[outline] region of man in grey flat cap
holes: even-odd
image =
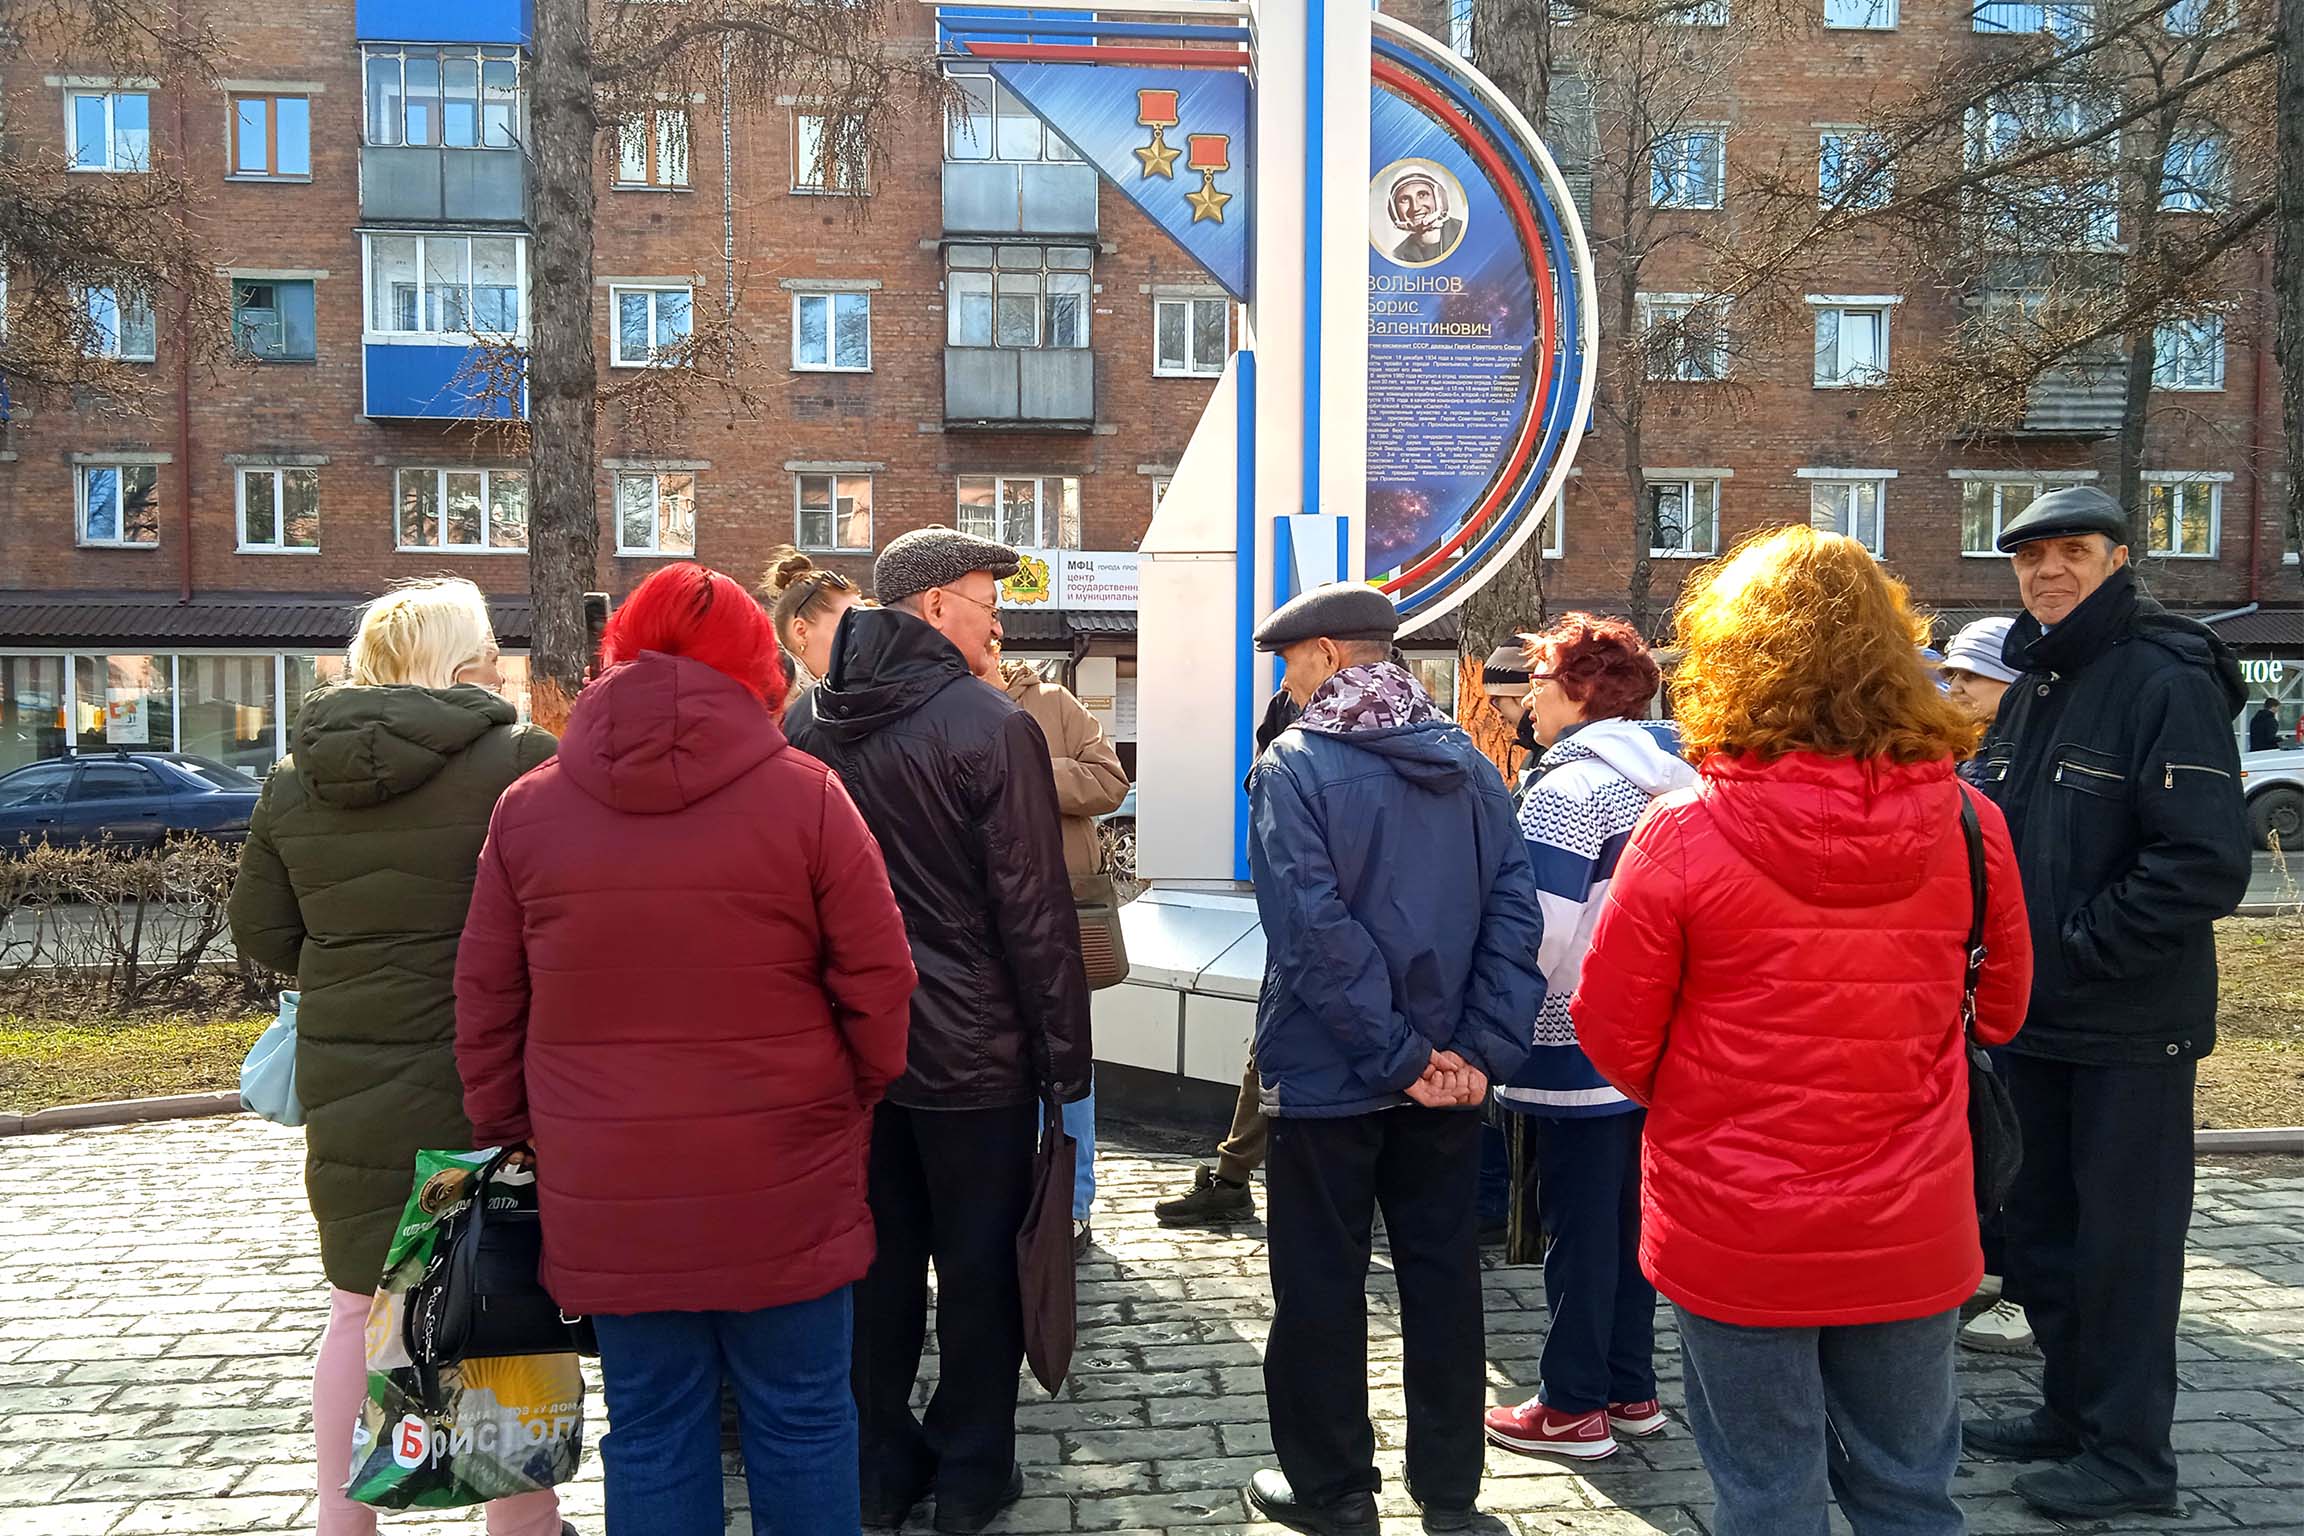
[[[2025,609],[2006,636],[2001,659],[2019,675],[2002,700],[1973,777],[2003,810],[2014,842],[2034,948],[2034,985],[2026,1022],[2005,1055],[2024,1140],[2022,1167],[2004,1213],[2008,1295],[2025,1308],[2044,1358],[2042,1405],[2030,1413],[1963,1425],[1971,1453],[2057,1464],[2017,1476],[2010,1486],[2034,1508],[2068,1520],[2177,1509],[2178,1471],[2171,1438],[2177,1380],[2175,1346],[2192,1191],[2195,1066],[2214,1046],[2217,981],[2212,925],[2242,898],[2251,870],[2232,721],[2247,698],[2233,653],[2204,625],[2170,613],[2142,591],[2128,560],[2126,513],[2095,487],[2074,486],[2040,497],[2004,528],[1997,545],[2011,556]]]
[[[1087,989],[1048,747],[1034,719],[978,677],[1001,634],[998,582],[1019,568],[1014,550],[945,527],[906,532],[880,553],[873,583],[884,608],[853,608],[840,620],[825,680],[789,710],[787,738],[835,769],[878,840],[908,932],[919,981],[911,1006],[908,1065],[875,1114],[869,1157],[869,1202],[879,1240],[876,1259],[855,1293],[852,1380],[859,1413],[864,1525],[895,1528],[932,1491],[938,1532],[977,1533],[1022,1492],[1013,1443],[1023,1327],[1015,1242],[1028,1205],[1043,1098],[1069,1104],[1089,1092],[1091,1056]],[[922,1421],[910,1408],[925,1333],[930,1263],[938,1275],[939,1378]],[[827,1149],[824,1177],[854,1177],[837,1149]]]
[[[1377,1531],[1375,1441],[1367,1412],[1366,1281],[1375,1211],[1381,1206],[1400,1294],[1408,1488],[1431,1530],[1470,1529],[1482,1473],[1485,1373],[1475,1196],[1481,1114],[1489,1080],[1509,1077],[1532,1048],[1528,1024],[1544,998],[1536,888],[1508,794],[1495,770],[1390,653],[1399,618],[1390,600],[1370,586],[1344,583],[1312,590],[1272,614],[1254,638],[1286,664],[1284,686],[1304,712],[1267,750],[1250,776],[1250,862],[1268,955],[1252,1046],[1271,1126],[1267,1180],[1267,1239],[1275,1308],[1264,1365],[1277,1469],[1256,1472],[1247,1495],[1265,1517],[1316,1536]]]

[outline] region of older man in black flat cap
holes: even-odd
[[[2068,1519],[2176,1509],[2178,1475],[2170,1437],[2177,1384],[2175,1346],[2192,1191],[2195,1064],[2214,1047],[2217,977],[2211,925],[2242,899],[2251,870],[2232,721],[2247,698],[2233,653],[2203,625],[2169,613],[2141,590],[2127,557],[2128,520],[2116,500],[2078,485],[2038,498],[2002,531],[1997,546],[2011,555],[2026,612],[2009,631],[2002,658],[2016,672],[1976,768],[1976,780],[2003,810],[2015,843],[2035,952],[2031,1008],[2006,1060],[2025,1140],[2023,1165],[2005,1212],[2009,1295],[2025,1306],[2044,1357],[2042,1406],[2028,1414],[1964,1425],[1967,1448],[1987,1456],[2058,1463],[2015,1478],[2013,1490],[2039,1510]]]
[[[855,1297],[852,1378],[859,1414],[864,1525],[897,1528],[932,1490],[937,1532],[973,1536],[1022,1493],[1013,1446],[1023,1335],[1015,1239],[1029,1200],[1041,1101],[1075,1102],[1090,1090],[1088,993],[1048,748],[1039,726],[1001,691],[978,680],[1000,636],[999,581],[1019,568],[1015,550],[950,528],[925,528],[897,537],[879,554],[873,581],[883,608],[853,608],[841,618],[825,680],[792,706],[784,726],[790,742],[834,767],[878,841],[909,935],[920,984],[912,1000],[907,1068],[876,1111],[869,1154],[869,1199],[879,1250]],[[922,1422],[909,1406],[923,1346],[931,1262],[938,1276],[939,1377]],[[826,1177],[854,1176],[828,1148]]]
[[[1278,1471],[1257,1471],[1248,1498],[1265,1517],[1316,1536],[1377,1531],[1375,1440],[1367,1412],[1366,1282],[1375,1210],[1382,1208],[1402,1308],[1407,1487],[1433,1530],[1469,1529],[1481,1476],[1484,1360],[1475,1200],[1481,1113],[1488,1079],[1509,1076],[1531,1049],[1528,1023],[1543,999],[1535,883],[1504,786],[1493,768],[1390,653],[1399,618],[1389,598],[1361,583],[1309,591],[1273,614],[1254,639],[1285,662],[1284,687],[1304,712],[1261,757],[1250,779],[1250,862],[1268,955],[1252,1048],[1271,1125],[1266,1228],[1275,1305],[1264,1372]]]

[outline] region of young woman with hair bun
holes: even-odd
[[[758,589],[762,602],[769,608],[778,642],[798,666],[801,686],[809,686],[829,672],[833,638],[842,614],[865,598],[856,583],[838,571],[816,565],[810,556],[787,544],[771,551],[768,568]]]

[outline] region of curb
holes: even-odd
[[[2304,910],[2304,902],[2289,900],[2272,902],[2243,903],[2235,909],[2233,915],[2250,918],[2261,918],[2297,915]]]
[[[2196,1152],[2304,1154],[2304,1126],[2254,1129],[2202,1129],[2195,1132]]]
[[[243,1108],[237,1089],[204,1093],[58,1106],[27,1113],[0,1113],[0,1137],[240,1113]]]

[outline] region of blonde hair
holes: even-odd
[[[839,571],[815,565],[811,558],[791,545],[780,545],[769,552],[769,566],[757,590],[763,602],[768,606],[779,643],[787,653],[797,658],[801,650],[792,627],[797,620],[815,621],[829,603],[841,593],[861,595],[856,584]]]
[[[497,647],[484,596],[472,582],[462,578],[442,577],[403,581],[363,607],[349,650],[349,682],[358,685],[411,684],[428,687],[451,687],[461,669],[484,660]]]

